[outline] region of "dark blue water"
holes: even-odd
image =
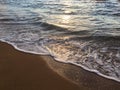
[[[58,61],[66,63],[71,63],[75,65],[79,66],[85,69],[96,73],[104,77],[118,81],[120,81],[120,0],[0,0],[0,40],[8,43],[13,45],[17,49],[25,52],[37,54],[51,55]]]

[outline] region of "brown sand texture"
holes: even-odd
[[[87,71],[81,68],[70,64],[66,64],[55,61],[51,56],[43,56],[25,53],[17,50],[12,47],[12,46],[2,42],[0,42],[0,90],[120,90],[120,83],[117,82],[112,80],[106,79],[94,73],[90,72]]]

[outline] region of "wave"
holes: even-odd
[[[45,0],[45,3],[41,0],[29,0],[31,1],[25,0],[0,0],[0,6],[1,4],[0,11],[0,40],[12,45],[18,50],[29,53],[44,55],[49,55],[53,56],[55,60],[66,63],[70,63],[81,67],[89,71],[97,73],[97,74],[110,79],[120,82],[120,27],[120,21],[119,17],[120,5],[118,2],[111,0],[86,0],[88,1],[80,0],[74,0],[70,1],[56,0],[48,1],[50,0]]]
[[[96,36],[91,34],[91,32],[87,31],[70,31],[65,28],[62,28],[51,24],[39,22],[34,22],[36,23],[32,23],[22,24],[24,23],[19,24],[17,23],[16,25],[12,23],[6,24],[1,24],[0,27],[0,40],[8,43],[12,45],[18,50],[29,53],[46,55],[50,55],[54,57],[55,60],[66,63],[70,63],[81,67],[89,71],[91,71],[97,73],[97,74],[107,78],[115,80],[120,82],[120,37],[118,36]],[[6,20],[4,21],[8,21],[10,20]]]

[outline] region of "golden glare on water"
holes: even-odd
[[[56,22],[54,23],[53,21],[54,25],[55,25],[66,28],[72,27],[71,28],[73,27],[71,25],[73,22],[74,21],[72,16],[70,15],[56,15],[58,16],[54,16],[52,17],[56,18]],[[51,22],[50,21],[50,23],[51,23]]]
[[[65,14],[68,14],[72,12],[69,10],[64,11]]]
[[[63,23],[68,24],[70,21],[71,16],[69,15],[62,15],[61,18],[61,23]]]

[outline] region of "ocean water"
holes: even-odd
[[[55,60],[65,63],[70,63],[81,67],[89,71],[94,72],[106,78],[112,79],[120,82],[120,1],[118,0],[0,0],[0,40],[8,43],[14,46],[18,50],[30,53],[44,55],[49,55],[53,56]]]

